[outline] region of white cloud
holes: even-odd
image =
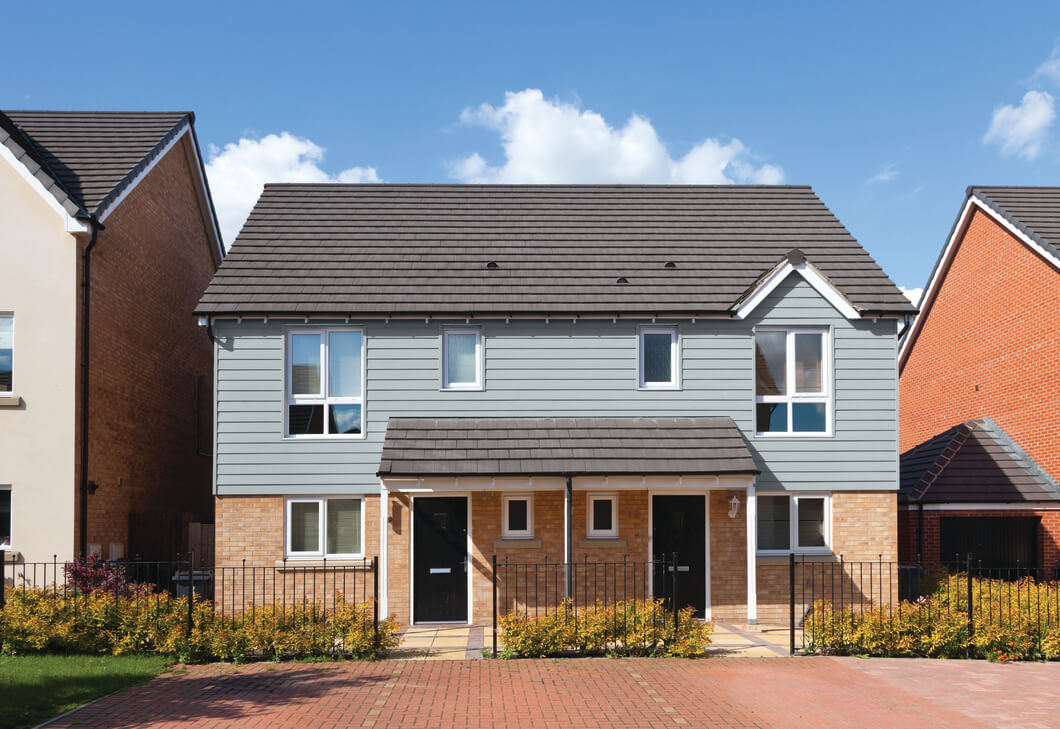
[[[897,178],[900,174],[896,163],[891,162],[886,164],[875,174],[867,180],[867,184],[876,184],[890,182]]]
[[[613,127],[598,113],[556,100],[546,100],[539,89],[506,93],[504,105],[497,107],[485,103],[474,109],[465,109],[459,118],[463,124],[487,128],[499,133],[505,157],[503,164],[489,165],[480,154],[474,153],[449,164],[449,174],[454,179],[469,183],[742,183],[777,184],[783,180],[783,169],[771,164],[757,164],[757,160],[738,138],[723,142],[715,138],[706,138],[680,158],[673,158],[647,118],[633,114],[622,128]]]
[[[332,176],[319,166],[324,157],[325,150],[310,140],[294,136],[287,131],[255,139],[243,137],[238,142],[225,144],[222,150],[210,144],[206,170],[222,233],[226,245],[231,245],[261,193],[265,183],[292,182],[296,183],[335,182],[380,182],[376,169],[371,167],[352,167]]]
[[[1054,47],[1048,58],[1040,64],[1031,77],[1031,81],[1044,78],[1056,83],[1060,83],[1060,45]]]
[[[914,306],[918,305],[923,294],[923,288],[908,288],[900,285],[899,288],[902,292],[910,301]]]
[[[1030,90],[1024,95],[1019,106],[1005,105],[997,107],[994,111],[990,127],[983,138],[983,143],[998,143],[1001,147],[1001,155],[1006,156],[1017,155],[1027,160],[1034,160],[1039,154],[1047,132],[1055,118],[1054,99],[1047,91]]]

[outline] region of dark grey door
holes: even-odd
[[[467,529],[467,497],[418,497],[414,499],[413,548],[414,569],[413,584],[414,597],[413,622],[439,622],[466,621],[468,616]]]
[[[654,496],[652,506],[653,518],[652,530],[655,559],[672,561],[672,554],[677,553],[677,563],[668,565],[666,571],[657,569],[654,587],[655,596],[662,598],[670,605],[673,596],[674,572],[676,567],[677,587],[677,601],[679,607],[693,606],[696,610],[696,616],[701,618],[705,616],[706,568],[705,546],[706,530],[705,497],[701,496]]]

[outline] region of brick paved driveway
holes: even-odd
[[[909,728],[1060,727],[1060,720],[1023,702],[998,703],[1000,699],[1042,691],[1042,700],[1055,702],[1060,682],[1060,664],[1006,666],[964,661],[890,661],[820,658],[712,658],[694,661],[667,659],[400,662],[320,664],[256,664],[242,667],[202,666],[165,676],[97,702],[55,722],[51,727],[128,727],[220,729],[226,727],[333,729],[352,727],[586,728],[609,727],[815,728],[896,727]]]

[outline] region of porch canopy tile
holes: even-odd
[[[760,473],[736,424],[728,417],[589,417],[581,418],[453,418],[437,419],[393,418],[389,420],[378,473],[379,477],[581,475],[751,475]]]

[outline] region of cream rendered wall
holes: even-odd
[[[64,220],[17,171],[9,160],[0,157],[0,313],[14,313],[13,391],[23,403],[17,407],[0,407],[0,486],[12,487],[12,551],[21,552],[24,561],[51,561],[56,554],[60,562],[74,555],[75,440],[77,269],[79,246],[74,236],[64,231]]]

